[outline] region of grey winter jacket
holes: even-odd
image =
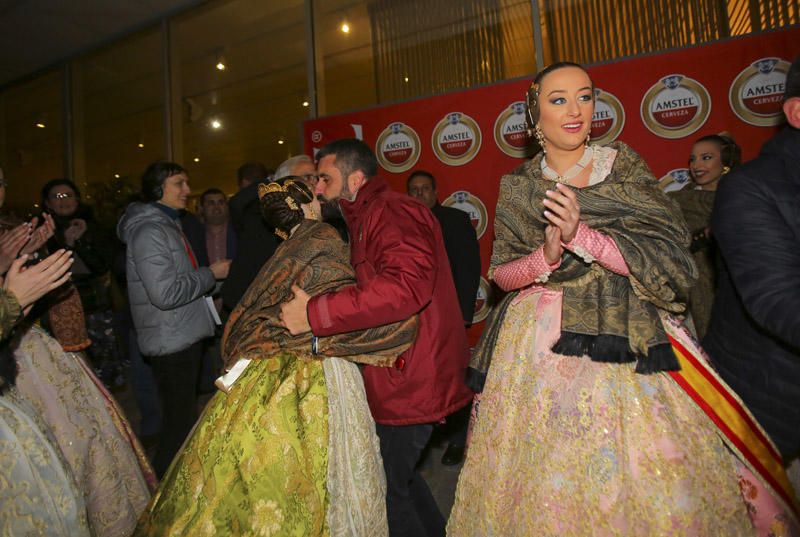
[[[208,267],[194,269],[187,251],[188,243],[184,241],[178,223],[154,205],[135,202],[128,206],[117,227],[117,235],[127,246],[126,272],[130,305],[138,343],[142,354],[148,356],[159,356],[180,351],[205,338],[214,334],[214,320],[203,296],[214,288],[215,277]]]

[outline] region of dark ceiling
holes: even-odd
[[[60,61],[157,22],[160,18],[177,13],[197,4],[202,4],[205,0],[0,0],[0,87],[56,64]]]

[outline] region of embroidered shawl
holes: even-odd
[[[559,268],[552,273],[544,286],[563,290],[562,335],[552,350],[557,353],[578,356],[587,355],[593,360],[607,362],[637,362],[636,372],[645,373],[675,369],[679,367],[659,318],[659,309],[675,314],[683,312],[688,291],[697,275],[697,270],[688,249],[690,236],[677,205],[662,192],[645,162],[627,145],[617,141],[610,146],[618,151],[611,172],[601,183],[575,190],[583,222],[614,239],[630,270],[630,277],[618,275],[570,251],[565,251]],[[545,190],[555,190],[555,183],[543,178],[540,165],[541,153],[501,179],[495,222],[495,237],[489,277],[497,266],[530,254],[544,243],[547,220],[544,215]],[[511,293],[496,307],[473,356],[471,366],[481,372],[486,372],[504,313],[516,293]]]
[[[282,243],[261,270],[231,315],[225,327],[222,344],[223,359],[227,369],[241,358],[257,359],[266,358],[279,351],[294,351],[307,356],[311,353],[311,334],[292,335],[280,325],[280,305],[292,298],[291,285],[296,284],[312,296],[356,283],[355,274],[349,262],[349,250],[332,226],[312,220],[304,220],[288,240]],[[371,365],[390,366],[400,354],[410,347],[416,336],[418,317],[414,316],[407,320],[374,328],[319,338],[317,348],[319,355],[340,357],[352,361]]]

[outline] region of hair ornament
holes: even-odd
[[[259,199],[263,198],[266,194],[276,192],[285,192],[286,190],[279,185],[279,184],[275,182],[265,183],[260,183],[258,186],[258,195]]]

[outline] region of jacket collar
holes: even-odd
[[[797,161],[800,154],[800,130],[787,125],[779,133],[763,145],[761,155],[774,155],[790,161]]]
[[[370,202],[380,194],[389,189],[388,184],[382,179],[377,176],[366,182],[357,193],[355,200],[351,201],[341,198],[339,200],[339,204],[343,214],[348,222],[354,221]]]
[[[179,211],[161,203],[157,202],[153,202],[153,206],[160,210],[165,214],[172,220],[175,221],[180,218],[180,213]]]

